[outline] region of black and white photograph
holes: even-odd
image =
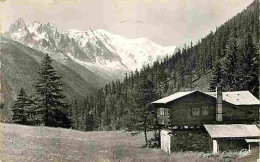
[[[172,162],[260,162],[260,85],[259,70],[260,44],[260,17],[259,0],[41,0],[0,0],[0,162]]]

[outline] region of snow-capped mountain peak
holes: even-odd
[[[137,69],[139,70],[146,64],[150,64],[157,60],[161,60],[163,58],[167,55],[172,55],[175,53],[176,47],[174,46],[164,47],[153,42],[146,38],[142,38],[130,39],[123,37],[119,35],[116,35],[104,30],[100,29],[95,31],[104,37],[106,37],[106,42],[112,47],[113,51],[113,52],[117,53],[121,56],[122,60],[122,61],[129,69],[133,70]]]
[[[114,34],[108,31],[102,29],[94,30],[90,29],[86,31],[83,31],[72,29],[64,33],[60,33],[55,26],[48,23],[46,24],[41,24],[38,20],[27,26],[22,19],[18,19],[10,28],[10,34],[11,38],[35,49],[48,53],[56,60],[68,66],[68,60],[71,60],[85,67],[98,75],[113,79],[123,77],[124,73],[138,69],[139,71],[145,64],[151,64],[155,61],[163,58],[167,55],[171,55],[175,53],[176,46],[164,47],[153,42],[146,38],[129,39],[117,34]]]
[[[21,40],[27,39],[25,38],[29,35],[29,31],[23,19],[21,18],[18,19],[12,24],[11,25],[9,28],[9,32],[12,33],[12,38],[16,40],[23,41]]]
[[[25,29],[26,29],[26,25],[23,19],[22,18],[18,18],[10,27],[9,30],[10,32],[14,32],[18,30]]]

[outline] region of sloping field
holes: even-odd
[[[11,124],[0,123],[0,161],[20,161],[18,162],[27,161],[98,161],[102,162],[119,161],[150,161],[148,162],[157,161],[168,161],[193,162],[197,161],[199,162],[203,161],[208,162],[215,161],[219,161],[217,157],[206,158],[202,158],[199,153],[194,152],[178,153],[173,153],[168,155],[159,149],[150,149],[141,147],[144,143],[143,135],[134,136],[128,135],[124,131],[96,132],[82,132],[73,130],[57,128],[39,127],[34,127]],[[149,135],[150,136],[152,135],[151,131]]]

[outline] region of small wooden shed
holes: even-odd
[[[250,143],[252,143],[259,142],[260,136],[260,132],[259,128],[255,125],[237,124],[231,124],[227,125],[203,125],[210,136],[212,141],[212,149],[213,153],[217,154],[220,151],[232,150],[236,149],[236,148],[240,150],[243,149],[250,149]]]

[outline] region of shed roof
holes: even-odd
[[[249,137],[259,138],[260,136],[260,131],[256,125],[237,124],[236,124],[231,124],[227,125],[204,125],[205,128],[211,137],[212,138],[251,138]]]
[[[223,100],[232,104],[237,105],[260,105],[260,101],[248,91],[234,91],[230,92],[224,92],[222,93],[223,97]],[[210,95],[216,98],[216,92],[206,92],[206,94]]]
[[[248,143],[260,143],[260,139],[246,139],[244,140]]]
[[[248,91],[233,91],[231,92],[223,92],[223,100],[234,105],[260,105],[260,101]],[[171,95],[163,98],[153,102],[151,103],[156,104],[165,104],[169,102],[185,96],[192,93],[196,92],[200,92],[205,94],[216,98],[216,92],[210,92],[192,91],[189,91],[185,92],[178,92]]]

